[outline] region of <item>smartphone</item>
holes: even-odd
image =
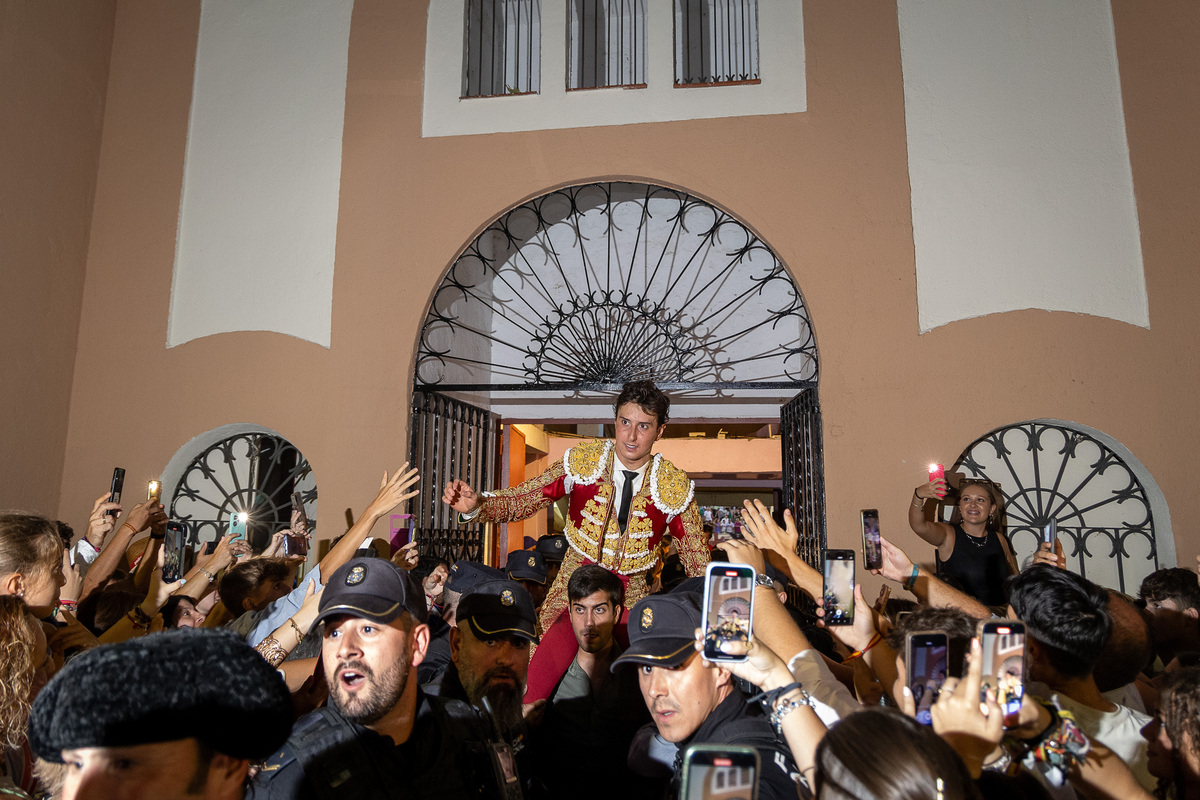
[[[948,662],[948,638],[946,633],[934,631],[911,632],[906,636],[905,664],[908,677],[908,686],[913,695],[916,711],[916,720],[923,725],[932,725],[931,708],[936,701],[947,676]]]
[[[161,498],[161,484],[158,480],[153,480],[148,483],[147,501],[159,502]]]
[[[855,577],[854,554],[853,550],[826,550],[824,561],[824,583],[823,588],[824,610],[824,620],[826,625],[852,625],[854,620],[854,591]]]
[[[745,661],[751,634],[753,607],[753,597],[756,573],[751,566],[716,562],[707,564],[705,575],[705,587],[703,600],[704,628],[703,657],[711,661]]]
[[[390,543],[394,551],[398,550],[408,544],[411,539],[412,527],[412,514],[396,514],[394,513],[390,515]]]
[[[125,469],[118,467],[114,469],[110,489],[110,493],[109,502],[120,503],[125,475]],[[117,516],[118,511],[114,509],[107,512],[108,516]]]
[[[746,746],[707,744],[693,744],[684,751],[681,787],[678,800],[708,800],[712,798],[743,798],[747,800],[757,800],[758,775],[761,768],[759,754],[755,748]]]
[[[162,579],[164,583],[170,583],[178,580],[182,577],[184,570],[187,528],[184,523],[172,520],[167,523],[163,546],[164,556]]]
[[[1017,620],[993,620],[979,622],[976,632],[981,641],[982,665],[981,699],[989,687],[995,692],[1006,726],[1016,725],[1024,690],[1025,625]]]
[[[860,511],[864,559],[865,567],[870,570],[881,569],[883,565],[882,560],[882,549],[878,513],[877,509],[864,509]]]
[[[1055,518],[1051,518],[1048,523],[1043,528],[1042,542],[1046,544],[1049,544],[1052,548],[1057,538],[1057,523]]]
[[[234,535],[234,540],[245,539],[246,535],[248,514],[245,512],[230,512],[228,532]]]
[[[943,464],[934,463],[929,465],[928,470],[929,481],[932,482],[938,480],[945,481],[945,474]],[[945,488],[937,492],[938,496],[944,498],[946,494]]]

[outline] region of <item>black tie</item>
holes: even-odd
[[[625,470],[622,470],[625,480],[623,485],[618,514],[618,521],[620,530],[623,534],[626,529],[631,501],[633,492],[633,481],[637,476],[637,472]]]

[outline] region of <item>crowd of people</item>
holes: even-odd
[[[914,491],[908,519],[915,533],[938,549],[938,568],[927,569],[886,538],[880,544],[885,592],[872,605],[854,585],[852,614],[825,622],[826,577],[797,554],[798,531],[790,514],[747,501],[739,522],[740,539],[710,540],[688,476],[652,450],[669,418],[669,399],[650,383],[628,383],[614,404],[616,437],[576,445],[542,475],[510,490],[482,491],[456,480],[438,490],[464,523],[523,519],[567,497],[566,530],[509,555],[503,567],[421,553],[421,538],[394,552],[371,534],[375,523],[424,489],[407,465],[384,478],[359,520],[298,580],[302,557],[283,555],[283,536],[312,536],[300,514],[258,554],[236,535],[225,536],[178,581],[163,581],[164,508],[154,499],[128,510],[100,496],[83,533],[35,514],[0,512],[0,796],[32,798],[253,798],[583,798],[962,800],[980,798],[1200,798],[1200,577],[1188,568],[1164,568],[1145,578],[1135,599],[1067,571],[1061,546],[1047,542],[1022,570],[1004,540],[1000,494],[987,481],[925,482]],[[754,578],[738,588],[739,636],[706,639],[706,571]],[[933,497],[955,506],[951,523],[929,518],[925,505]],[[936,668],[911,645],[922,636],[941,644]]]

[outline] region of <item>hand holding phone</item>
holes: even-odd
[[[125,475],[125,469],[118,467],[114,469],[110,489],[110,495],[108,499],[110,502],[119,504],[121,501],[121,497]],[[105,513],[111,516],[116,517],[118,513],[116,509],[112,509]]]
[[[230,512],[229,521],[228,533],[233,535],[233,540],[245,539],[246,535],[248,515],[246,512]]]
[[[1052,549],[1057,538],[1057,521],[1053,516],[1043,528],[1042,543],[1050,545]]]
[[[186,551],[187,528],[184,523],[172,520],[167,522],[163,547],[163,559],[162,581],[166,583],[172,583],[178,580],[183,576]]]
[[[905,663],[908,687],[913,697],[916,721],[924,725],[932,725],[932,707],[936,702],[947,677],[948,661],[948,635],[939,631],[910,632],[906,637],[905,648]]]
[[[947,487],[943,465],[938,463],[929,464],[928,471],[929,483],[934,484],[940,481],[940,486],[934,485],[935,494],[940,498],[945,498],[947,493]]]
[[[1015,725],[1020,711],[1024,687],[1025,626],[1020,620],[988,620],[979,622],[977,629],[982,655],[982,675],[980,689],[980,700],[985,699],[986,692],[991,688],[1003,713],[1005,726]]]
[[[862,509],[860,513],[864,559],[865,567],[869,570],[882,569],[882,547],[879,523],[878,509]]]
[[[747,565],[713,562],[706,567],[703,604],[704,624],[703,657],[710,661],[746,661],[750,641],[754,600],[755,570]]]
[[[824,619],[825,625],[852,625],[854,621],[854,589],[855,583],[854,552],[850,550],[826,550],[824,561],[823,597]]]
[[[161,481],[153,480],[148,483],[147,500],[156,503],[160,502],[161,494]]]
[[[755,748],[746,746],[710,744],[696,744],[688,747],[684,753],[679,800],[706,800],[719,797],[741,798],[756,800],[758,796],[758,777],[761,767],[759,754]]]

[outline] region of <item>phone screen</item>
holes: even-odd
[[[186,526],[182,523],[170,520],[167,524],[163,546],[164,558],[162,580],[167,583],[173,582],[182,577],[187,534]]]
[[[982,658],[982,672],[981,695],[990,688],[995,691],[998,704],[1004,715],[1006,725],[1014,724],[1020,709],[1024,691],[1025,625],[1017,620],[980,622]]]
[[[125,469],[118,467],[114,469],[110,489],[110,495],[109,502],[120,503],[125,475]],[[114,509],[106,513],[110,516],[117,516],[117,511]]]
[[[854,620],[854,552],[850,550],[826,550],[824,565],[824,586],[823,591],[825,625],[851,625]]]
[[[872,570],[882,568],[882,548],[878,513],[877,509],[865,509],[860,512],[862,529],[864,558],[866,568]]]
[[[702,745],[692,745],[685,751],[680,800],[705,800],[741,798],[752,800],[757,798],[758,773],[760,768],[759,756],[755,748],[739,746]]]
[[[908,675],[908,685],[914,699],[917,721],[924,725],[932,725],[931,708],[936,701],[947,676],[948,660],[948,640],[945,632],[911,632],[906,638],[906,651],[905,662]]]
[[[297,555],[307,555],[308,551],[308,544],[307,537],[291,534],[285,534],[284,543],[284,554],[288,556]]]
[[[706,567],[704,601],[704,658],[714,661],[744,661],[751,634],[751,624],[753,609],[753,595],[756,573],[752,567],[725,563],[711,563]]]

